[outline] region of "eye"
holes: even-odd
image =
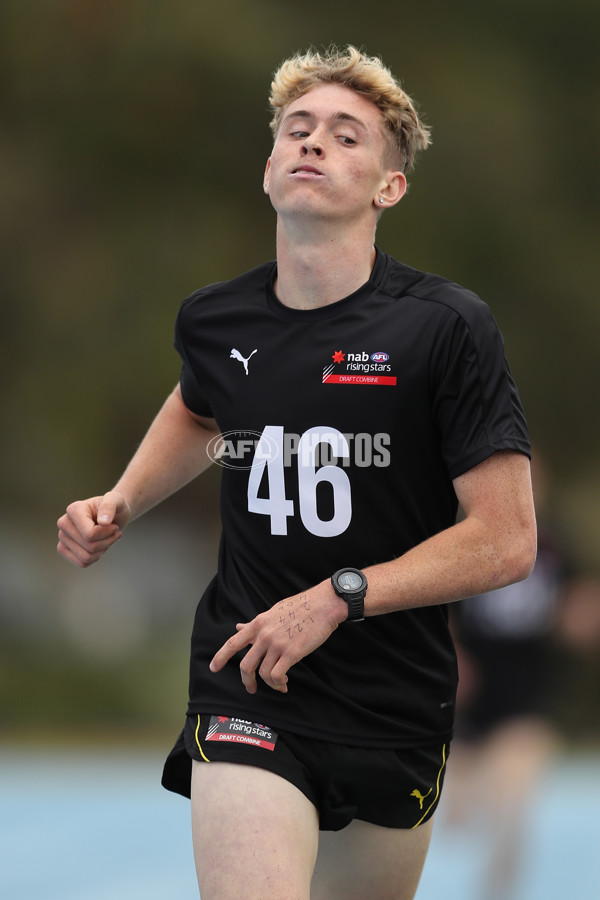
[[[301,139],[307,137],[309,133],[306,131],[295,131],[290,133],[290,136]]]
[[[352,138],[348,136],[344,135],[340,135],[339,138],[340,142],[347,146],[350,146],[356,144],[356,141]]]

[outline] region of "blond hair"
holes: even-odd
[[[390,71],[379,58],[367,56],[349,44],[344,50],[333,46],[321,53],[311,50],[302,54],[298,53],[282,63],[274,75],[269,101],[273,116],[270,125],[275,140],[286,107],[318,84],[338,84],[349,88],[369,100],[379,109],[394,152],[394,165],[398,164],[404,173],[410,171],[418,151],[426,148],[430,143],[430,129],[419,120],[414,103],[401,87]]]

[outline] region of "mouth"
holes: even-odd
[[[315,177],[323,177],[323,172],[312,166],[308,165],[304,165],[294,169],[289,173],[292,175],[297,175]]]

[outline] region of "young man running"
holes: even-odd
[[[200,289],[183,303],[177,320],[175,344],[183,361],[180,382],[167,399],[121,479],[108,494],[71,504],[59,521],[59,553],[79,567],[96,562],[121,535],[126,525],[205,470],[218,444],[224,463],[222,490],[223,531],[217,575],[199,603],[193,632],[188,713],[185,729],[165,765],[163,784],[192,798],[194,849],[202,900],[237,898],[408,900],[414,896],[424,862],[453,728],[456,669],[445,604],[525,578],[533,566],[536,542],[526,423],[492,315],[480,298],[443,278],[413,270],[373,246],[378,218],[402,199],[415,154],[430,141],[410,99],[382,63],[351,48],[295,56],[280,67],[272,83],[273,145],[263,184],[277,215],[277,259],[227,282]]]

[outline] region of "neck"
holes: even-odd
[[[355,234],[336,235],[329,231],[326,237],[313,235],[308,239],[299,241],[297,234],[292,241],[279,220],[277,231],[277,278],[274,286],[277,297],[286,306],[298,309],[311,309],[331,304],[352,294],[369,280],[376,255],[373,243],[373,232],[359,237]]]

